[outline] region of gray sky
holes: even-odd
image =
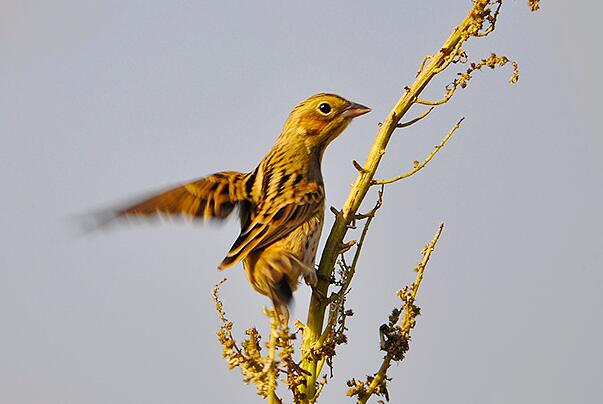
[[[240,266],[221,274],[215,269],[237,234],[237,223],[208,227],[177,224],[129,226],[83,238],[71,235],[67,218],[170,184],[221,170],[251,170],[271,146],[292,106],[319,90],[334,92],[373,108],[373,113],[358,119],[327,151],[323,167],[330,205],[341,206],[356,175],[350,160],[364,160],[379,123],[412,78],[423,55],[435,50],[469,8],[469,0],[356,2],[340,1],[273,2],[4,0],[0,17],[0,175],[2,183],[0,274],[0,403],[209,403],[258,402],[254,386],[243,386],[238,371],[227,371],[215,334],[218,323],[209,292],[224,274],[223,301],[239,332],[250,325],[268,328],[260,308],[269,302],[251,290]],[[326,388],[322,402],[345,402],[345,380],[375,372],[383,355],[378,350],[378,328],[397,301],[394,292],[412,279],[419,252],[443,220],[447,225],[427,272],[417,303],[423,308],[406,362],[390,369],[392,402],[432,403],[593,402],[600,400],[603,353],[601,242],[603,192],[599,111],[601,104],[599,6],[587,1],[544,1],[541,13],[530,14],[524,0],[507,1],[495,34],[466,48],[473,60],[497,51],[520,61],[521,79],[517,86],[507,85],[510,70],[477,72],[469,86],[424,122],[394,135],[378,176],[392,176],[410,168],[414,159],[422,159],[462,115],[467,119],[448,145],[421,174],[386,189],[385,204],[372,228],[348,304],[357,313],[350,321],[349,344],[340,348],[333,379]],[[304,320],[309,293],[303,285],[297,294],[293,317]],[[434,82],[427,95],[439,97],[442,85]],[[454,66],[440,84],[452,80]]]

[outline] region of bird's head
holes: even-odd
[[[346,100],[338,95],[323,93],[312,96],[303,101],[294,108],[286,122],[281,136],[280,141],[303,146],[310,152],[317,152],[321,156],[327,145],[339,135],[355,117],[371,112],[371,108]]]

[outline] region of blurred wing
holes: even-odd
[[[220,172],[182,185],[163,192],[125,208],[114,212],[114,217],[147,217],[157,215],[182,216],[193,218],[202,218],[206,219],[215,218],[224,219],[232,212],[237,203],[246,199],[247,195],[245,186],[246,174],[235,172]]]
[[[220,265],[220,269],[228,268],[247,256],[253,250],[265,247],[288,235],[292,231],[315,215],[323,207],[324,191],[322,186],[314,182],[301,184],[274,198],[259,205],[256,212],[251,214],[246,223],[242,223],[241,233]]]

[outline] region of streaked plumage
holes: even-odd
[[[303,275],[308,284],[314,285],[316,281],[314,262],[323,222],[325,193],[321,169],[321,160],[326,146],[343,131],[354,117],[370,112],[369,108],[348,101],[336,95],[322,93],[310,97],[295,107],[288,118],[281,134],[270,151],[253,171],[247,174],[235,172],[221,172],[187,183],[115,212],[115,216],[183,215],[194,218],[225,218],[238,206],[242,231],[218,268],[227,269],[242,260],[249,280],[256,291],[271,298],[276,309],[287,322],[288,316],[287,306],[297,285],[299,276]]]

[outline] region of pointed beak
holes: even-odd
[[[369,108],[363,105],[355,103],[351,103],[351,104],[348,108],[343,111],[342,115],[346,118],[352,119],[359,116],[363,115],[371,111],[371,108]]]

